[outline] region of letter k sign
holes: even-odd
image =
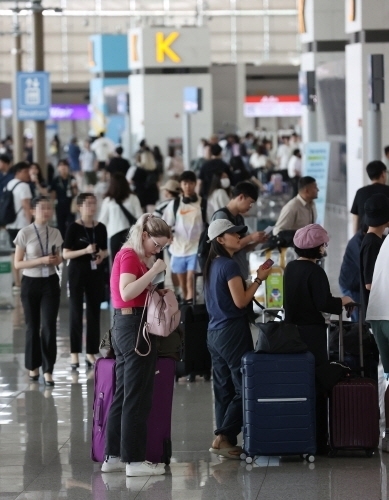
[[[170,47],[179,36],[179,32],[174,31],[169,34],[165,39],[164,33],[160,32],[156,32],[156,61],[160,63],[165,62],[165,57],[169,57],[172,62],[178,63],[182,61],[178,54]]]

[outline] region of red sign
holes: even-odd
[[[244,115],[247,117],[273,117],[296,116],[301,116],[302,112],[299,95],[280,95],[276,96],[270,95],[265,95],[263,96],[246,96],[244,106]]]

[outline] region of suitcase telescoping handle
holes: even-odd
[[[364,363],[363,340],[363,321],[361,311],[361,305],[358,303],[349,303],[347,306],[351,308],[352,307],[359,309],[358,331],[359,343],[359,350],[360,360],[361,374],[364,378]],[[343,326],[342,313],[339,317],[339,358],[341,362],[344,362],[344,345],[343,330]]]

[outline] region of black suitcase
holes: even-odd
[[[184,345],[181,359],[177,364],[176,379],[183,376],[188,376],[189,382],[194,382],[196,375],[202,375],[208,382],[211,377],[211,357],[207,345],[207,333],[209,318],[205,304],[196,304],[196,280],[201,274],[196,273],[194,279],[194,294],[193,305],[185,305],[181,307],[181,317],[180,328],[182,331],[184,340],[183,345]]]

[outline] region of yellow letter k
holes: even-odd
[[[157,62],[162,63],[165,61],[165,56],[170,58],[173,62],[177,63],[181,62],[181,58],[179,57],[177,53],[172,50],[171,46],[178,37],[180,32],[172,32],[165,38],[163,32],[156,32],[156,58]]]

